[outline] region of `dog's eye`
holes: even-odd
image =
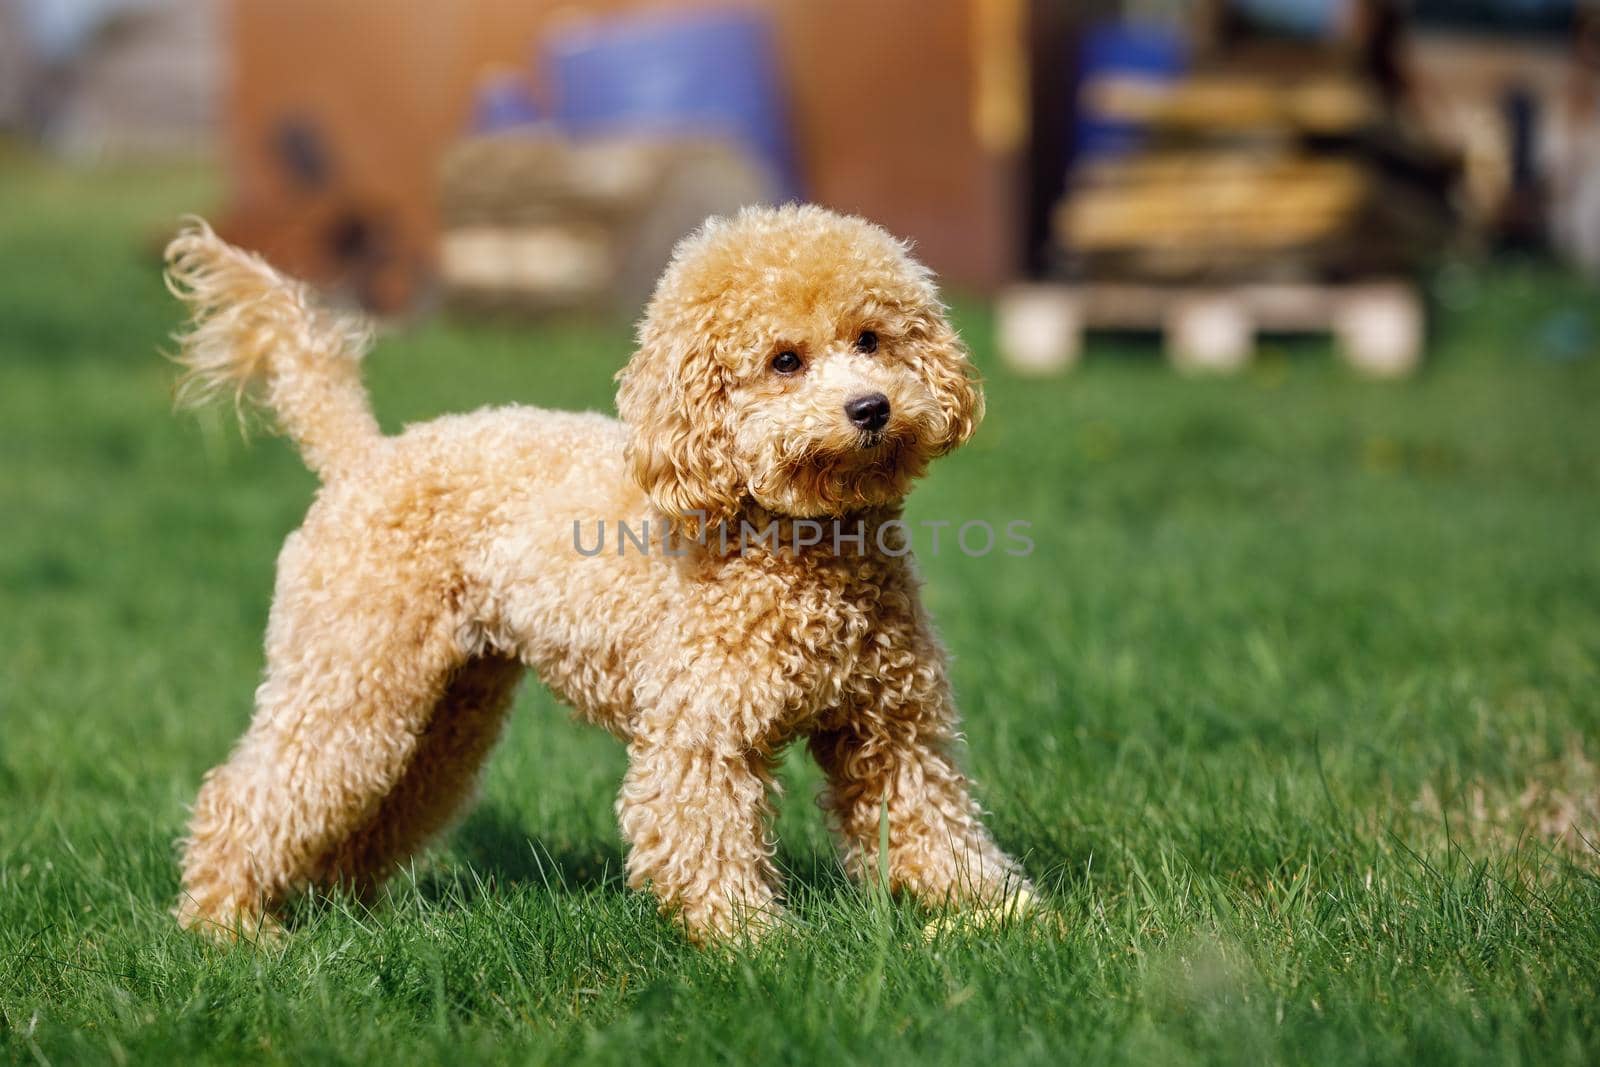
[[[869,354],[875,352],[878,348],[878,335],[873,331],[868,330],[862,332],[857,339],[855,347],[860,352]]]
[[[774,356],[771,362],[772,369],[781,374],[788,375],[796,373],[803,367],[803,362],[798,354],[792,350],[785,350]]]

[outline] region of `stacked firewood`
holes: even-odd
[[[534,314],[555,310],[624,308],[632,312],[646,297],[675,242],[712,214],[726,214],[772,196],[772,180],[744,154],[724,141],[632,138],[573,141],[554,133],[518,131],[463,141],[446,156],[442,169],[440,272],[446,300],[453,306]]]
[[[1303,75],[1223,70],[1197,74],[1170,86],[1108,83],[1091,88],[1093,111],[1146,130],[1146,142],[1132,153],[1092,160],[1079,167],[1054,222],[1067,269],[1074,276],[1178,283],[1253,280],[1327,281],[1406,274],[1435,251],[1450,231],[1448,191],[1453,165],[1440,152],[1421,142],[1385,108],[1376,92],[1353,74],[1321,72]]]

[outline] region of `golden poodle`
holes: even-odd
[[[358,375],[369,337],[360,323],[317,308],[306,288],[193,224],[168,247],[168,283],[194,315],[182,341],[182,400],[231,393],[267,407],[323,482],[304,521],[282,547],[253,721],[226,762],[205,775],[183,846],[181,922],[234,934],[268,927],[290,895],[310,885],[344,884],[366,894],[464,809],[526,667],[583,716],[626,742],[630,763],[616,804],[631,887],[648,887],[697,942],[762,933],[781,916],[768,819],[776,754],[802,735],[828,778],[823,803],[842,837],[848,868],[937,906],[1007,907],[1033,898],[1018,865],[992,842],[953,756],[958,726],[942,647],[921,604],[900,507],[915,477],[973,433],[984,407],[967,353],[946,319],[929,272],[879,226],[810,206],[783,206],[712,221],[680,243],[649,304],[617,395],[620,418],[510,406],[448,416],[383,436]],[[631,537],[595,553],[595,531],[627,523]],[[845,527],[817,538],[822,518]]]

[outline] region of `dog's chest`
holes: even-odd
[[[815,561],[763,561],[726,576],[719,586],[723,596],[728,640],[739,645],[738,659],[748,663],[753,679],[767,673],[774,688],[769,728],[774,739],[805,731],[818,715],[838,706],[863,664],[865,653],[899,630],[898,621],[906,612],[899,578],[884,561],[869,558],[826,558]]]

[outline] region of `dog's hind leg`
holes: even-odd
[[[435,708],[403,775],[365,824],[330,853],[317,880],[345,885],[369,897],[396,867],[451,824],[462,813],[472,798],[482,765],[499,736],[524,668],[517,660],[493,655],[473,660],[456,672]]]
[[[461,631],[449,590],[376,572],[370,560],[311,556],[293,537],[280,561],[280,582],[268,631],[268,673],[257,694],[254,720],[227,762],[209,773],[196,801],[184,847],[179,917],[183,925],[244,934],[265,923],[293,892],[342,868],[329,861],[366,827],[370,844],[400,845],[412,835],[379,833],[373,823],[429,739],[437,708],[467,657],[457,638]],[[479,737],[465,747],[487,747],[488,737]]]

